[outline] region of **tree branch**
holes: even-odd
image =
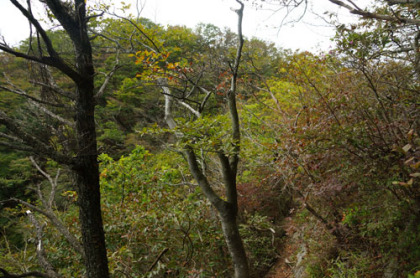
[[[36,231],[36,237],[35,241],[37,258],[41,266],[45,270],[48,277],[55,278],[61,278],[61,275],[56,272],[54,268],[48,260],[46,256],[46,253],[43,247],[42,241],[43,233],[43,229],[45,225],[41,225],[35,217],[30,210],[27,210],[27,214],[32,223],[35,227]]]
[[[201,189],[205,195],[209,200],[213,206],[215,206],[218,211],[222,212],[227,203],[217,195],[211,186],[206,176],[200,170],[194,150],[191,146],[185,146],[185,153],[189,166],[189,168],[196,181],[197,181]]]
[[[14,201],[23,205],[43,215],[48,218],[51,222],[57,229],[66,239],[76,252],[83,256],[84,258],[84,253],[83,248],[79,241],[73,236],[65,226],[57,217],[53,212],[51,209],[46,208],[45,210],[38,207],[32,204],[22,200],[14,198],[12,198],[8,200],[10,201]]]
[[[420,2],[416,0],[385,0],[390,6],[400,4],[407,4],[420,5]]]
[[[19,57],[38,62],[47,65],[52,66],[57,68],[67,75],[76,82],[80,80],[79,74],[67,65],[61,58],[54,48],[51,41],[46,32],[42,27],[39,22],[39,21],[34,18],[30,11],[26,9],[16,0],[10,0],[14,6],[19,9],[19,10],[30,22],[34,26],[44,42],[47,48],[48,53],[51,57],[40,57],[40,58],[15,51],[11,49],[4,44],[0,44],[0,49],[13,55]],[[51,0],[46,0],[47,5],[51,8],[51,6],[62,6],[61,1]],[[59,16],[52,10],[54,14],[59,20]]]
[[[37,81],[31,80],[29,82],[35,85],[37,85],[50,89],[56,93],[64,97],[68,98],[72,100],[75,100],[75,94],[71,92],[67,91],[65,91],[60,88],[55,84],[47,84]]]
[[[71,166],[75,164],[75,159],[59,152],[53,149],[53,147],[47,145],[33,136],[29,133],[23,130],[22,127],[17,124],[14,120],[7,116],[4,112],[0,110],[0,124],[5,125],[8,130],[17,137],[19,138],[29,146],[33,152],[39,155],[48,156],[54,160],[60,163]],[[17,144],[16,149],[22,149],[22,147]],[[14,146],[12,143],[10,146]]]
[[[199,110],[200,114],[204,109],[205,105],[209,99],[212,93],[213,92],[209,91],[202,87],[198,87],[198,89],[202,92],[206,93],[206,95],[203,99],[200,105]]]
[[[97,99],[98,99],[103,96],[103,95],[108,84],[110,80],[118,69],[122,67],[118,65],[118,53],[117,56],[116,62],[114,66],[111,71],[107,74],[106,75],[105,79],[97,93],[95,94],[94,98]]]
[[[221,163],[222,174],[224,182],[226,192],[226,196],[227,202],[231,204],[233,207],[235,211],[236,214],[237,210],[237,196],[236,181],[236,177],[231,169],[228,157],[221,151],[217,151],[219,152],[217,154]]]
[[[363,17],[368,18],[382,20],[396,22],[406,23],[416,25],[420,25],[420,20],[416,19],[404,18],[403,17],[391,16],[365,11],[357,7],[353,7],[339,0],[328,0],[331,2],[335,4],[336,5],[346,8],[350,13],[360,15]]]
[[[19,151],[28,152],[35,152],[33,148],[27,146],[22,144],[23,145],[16,145],[16,142],[13,143],[15,144],[7,143],[9,142],[0,141],[0,145],[12,149]],[[2,138],[4,134],[1,134]],[[19,143],[21,143],[20,141]]]
[[[61,104],[57,104],[41,100],[32,96],[28,95],[25,91],[15,88],[11,88],[0,85],[0,89],[22,96],[35,102],[44,104],[56,107],[63,107],[65,106]]]
[[[1,50],[14,56],[17,57],[36,62],[47,65],[54,66],[53,61],[53,60],[48,57],[39,57],[33,56],[20,52],[14,50],[4,43],[0,43],[0,50]]]
[[[51,277],[46,274],[40,272],[34,271],[21,274],[14,274],[10,273],[4,269],[0,267],[0,271],[3,275],[4,276],[0,276],[0,278],[17,278],[32,277],[51,278]]]
[[[58,171],[54,179],[47,173],[41,169],[41,168],[31,155],[30,159],[32,163],[41,174],[50,182],[51,188],[48,200],[45,199],[39,187],[38,186],[37,192],[43,205],[44,205],[44,209],[41,209],[31,204],[21,200],[17,199],[13,199],[13,200],[31,208],[47,217],[51,222],[66,239],[70,244],[73,248],[73,249],[84,257],[84,253],[83,248],[79,241],[75,238],[65,226],[59,219],[53,211],[52,207],[58,185],[58,180],[60,172],[60,168]]]
[[[170,248],[164,248],[152,264],[149,268],[148,271],[149,272],[153,269],[162,257],[169,249]]]
[[[116,17],[124,20],[128,22],[142,34],[146,39],[147,40],[152,44],[153,48],[144,44],[141,44],[145,47],[154,52],[158,52],[159,53],[161,52],[160,49],[150,37],[134,22],[131,20],[125,17],[117,15],[118,14],[111,14]]]
[[[189,110],[198,118],[202,117],[201,116],[201,113],[193,108],[188,104],[178,99],[177,100],[178,104],[179,103],[183,106]]]
[[[6,134],[2,132],[0,132],[0,137],[2,137],[14,142],[24,143],[20,138]]]
[[[74,127],[75,125],[74,123],[67,120],[56,114],[40,104],[34,101],[30,101],[30,103],[36,107],[41,111],[46,114],[62,123],[63,124],[67,125],[71,127]]]
[[[187,145],[185,148],[184,153],[186,157],[191,172],[200,187],[205,195],[214,206],[220,211],[221,208],[226,202],[219,197],[214,191],[211,186],[206,177],[200,170],[194,150],[191,146]],[[173,98],[170,89],[166,86],[167,80],[163,78],[158,79],[158,83],[165,92],[165,120],[168,125],[170,129],[175,129],[177,125],[172,115],[172,104]],[[176,133],[177,137],[182,137],[184,134],[177,134]]]
[[[51,186],[51,191],[50,196],[47,203],[43,197],[41,190],[38,187],[38,195],[40,195],[41,200],[45,207],[49,210],[51,210],[52,206],[52,205],[56,191],[57,185],[57,180],[59,175],[60,169],[58,169],[57,174],[55,179],[52,179],[52,177],[44,171],[41,168],[31,155],[30,160],[32,163],[36,168],[49,182]]]
[[[236,12],[238,15],[238,42],[236,55],[232,69],[231,85],[229,90],[227,96],[229,111],[231,119],[232,127],[232,134],[234,147],[233,154],[230,160],[230,167],[233,172],[234,176],[236,176],[237,170],[237,166],[239,161],[240,143],[240,128],[239,117],[237,109],[236,99],[237,83],[238,72],[242,54],[242,50],[244,42],[242,31],[242,25],[244,5],[241,1],[237,0],[235,1],[240,4],[240,8]]]

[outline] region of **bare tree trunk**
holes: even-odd
[[[226,209],[225,213],[219,211],[223,234],[233,263],[234,271],[234,278],[240,278],[249,277],[249,271],[248,262],[245,250],[239,231],[237,223],[237,214]]]

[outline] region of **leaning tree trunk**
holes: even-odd
[[[232,260],[235,278],[249,278],[249,269],[247,257],[245,250],[239,231],[237,223],[238,206],[237,203],[236,176],[234,168],[231,165],[227,156],[220,152],[219,153],[219,158],[221,165],[227,201],[219,197],[210,184],[206,176],[204,175],[199,167],[195,153],[191,146],[187,146],[185,152],[186,157],[189,165],[190,170],[204,194],[216,209],[218,213],[221,222],[223,234]],[[171,95],[166,95],[165,98],[171,98]]]
[[[232,259],[234,270],[234,278],[240,278],[249,277],[249,271],[248,262],[245,250],[239,231],[237,223],[237,213],[235,213],[229,209],[226,209],[225,213],[219,211],[220,219],[225,240],[228,247],[229,252]]]

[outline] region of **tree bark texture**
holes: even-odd
[[[77,137],[78,152],[76,158],[77,164],[74,168],[78,193],[79,217],[81,225],[83,246],[86,259],[86,268],[88,277],[93,278],[105,278],[109,277],[108,263],[101,211],[100,194],[99,169],[97,158],[97,146],[96,131],[94,115],[95,110],[94,85],[94,68],[92,58],[92,50],[87,30],[86,24],[87,20],[84,16],[81,21],[78,22],[79,34],[70,32],[70,36],[74,42],[76,57],[76,66],[77,70],[80,75],[80,81],[76,83],[77,87],[76,110],[75,116]],[[86,14],[84,1],[76,0],[77,8],[76,12]]]
[[[33,15],[30,8],[31,0],[27,0],[28,8],[23,7],[18,0],[9,1],[24,15],[35,29],[38,35],[36,40],[42,40],[37,44],[43,47],[38,54],[23,53],[9,47],[4,43],[0,43],[0,49],[15,56],[56,68],[73,81],[76,88],[74,114],[77,146],[73,149],[71,154],[59,152],[50,146],[38,144],[42,141],[23,132],[12,119],[0,110],[0,123],[5,125],[9,130],[13,134],[28,146],[27,150],[39,156],[51,158],[70,167],[73,171],[78,195],[79,215],[81,226],[82,241],[85,257],[84,262],[88,278],[109,278],[108,264],[101,211],[100,200],[99,168],[97,158],[96,130],[94,117],[95,107],[95,96],[94,77],[95,73],[92,57],[92,49],[87,27],[89,19],[87,15],[85,0],[64,1],[60,0],[46,0],[42,1],[60,24],[71,40],[74,47],[74,64],[70,64],[68,60],[64,60],[55,49],[47,33],[39,22]]]
[[[94,92],[93,79],[93,74],[88,74],[85,81],[78,84],[78,88],[76,108],[76,124],[78,151],[76,158],[77,164],[74,168],[78,197],[79,213],[79,217],[81,225],[82,240],[86,261],[86,266],[87,276],[91,278],[109,277],[102,217],[101,212],[99,177],[99,168],[97,158],[97,151],[96,132],[94,118],[94,110],[95,106],[93,96]],[[81,58],[79,62],[79,67],[86,67],[83,71],[93,72],[92,62],[85,64]]]
[[[223,232],[226,243],[228,247],[229,252],[232,259],[234,270],[234,278],[240,278],[249,277],[249,269],[248,262],[244,246],[240,236],[238,227],[236,219],[237,218],[236,214],[232,213],[228,213],[219,213]]]

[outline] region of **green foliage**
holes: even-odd
[[[136,277],[151,276],[158,277],[166,273],[172,275],[187,275],[188,271],[199,270],[208,273],[214,273],[221,272],[225,268],[223,256],[219,251],[223,244],[223,240],[208,204],[200,198],[200,194],[195,186],[191,187],[189,180],[183,180],[183,170],[174,155],[161,153],[155,157],[141,146],[137,146],[129,156],[123,156],[117,162],[106,155],[101,155],[101,175],[102,193],[104,201],[104,219],[110,253],[110,269],[115,272],[130,269],[130,273]],[[169,248],[158,266],[148,273],[148,268],[165,248]]]
[[[369,266],[367,265],[368,261],[364,261],[364,265],[362,266],[359,265],[350,267],[344,262],[342,261],[338,258],[332,262],[332,266],[329,270],[330,274],[331,277],[344,278],[355,278],[359,277],[363,274],[358,271],[359,268],[365,269]],[[364,274],[365,276],[367,273]]]
[[[258,212],[248,216],[246,222],[240,226],[240,232],[243,239],[246,250],[249,250],[249,255],[251,275],[257,277],[268,270],[272,265],[276,257],[276,248],[277,250],[276,240],[279,236],[277,231],[275,231],[274,226],[266,216],[259,215]]]
[[[416,271],[414,274],[414,275],[409,274],[408,277],[409,278],[416,278],[420,277],[420,271]]]
[[[337,30],[337,49],[327,54],[295,53],[276,49],[273,44],[254,39],[246,41],[238,86],[238,101],[242,132],[238,185],[241,233],[249,254],[254,276],[258,277],[272,265],[281,232],[278,225],[291,203],[290,196],[306,205],[310,204],[318,214],[301,209],[294,220],[310,253],[303,259],[310,277],[365,277],[382,276],[387,271],[419,278],[420,238],[419,213],[420,209],[419,162],[418,72],[415,63],[417,55],[409,43],[413,27],[395,22],[375,22],[364,20],[352,26],[340,25]],[[214,153],[218,149],[230,154],[233,144],[223,102],[230,85],[229,64],[235,54],[235,33],[202,23],[194,30],[178,26],[163,27],[146,19],[138,19],[138,30],[128,20],[92,18],[95,30],[111,38],[119,37],[119,45],[135,54],[117,53],[114,43],[101,36],[94,37],[95,63],[98,73],[95,85],[99,88],[118,60],[121,67],[113,76],[97,104],[98,144],[104,154],[100,155],[103,210],[111,270],[116,275],[127,272],[133,277],[227,277],[230,272],[227,252],[215,213],[201,195],[180,154],[161,149],[168,145],[178,150],[193,144],[206,173],[218,193],[221,179]],[[33,228],[22,214],[24,208],[1,208],[0,264],[13,273],[25,269],[38,270],[35,252]],[[45,141],[64,151],[73,143],[74,131],[70,128],[58,133],[51,132],[59,123],[50,116],[40,116],[21,96],[2,91],[0,109],[13,115],[35,134],[45,134]],[[33,195],[26,187],[41,182],[24,154],[0,147],[0,201],[12,197],[33,201]],[[174,131],[163,127],[162,97],[152,80],[166,77],[176,99],[185,100],[188,94],[189,105],[198,111],[205,93],[188,82],[193,80],[212,93],[200,118],[188,117],[184,106],[173,109],[178,126]],[[45,230],[45,246],[49,258],[65,277],[80,277],[84,275],[80,259],[56,230],[49,225]],[[77,195],[68,176],[63,175],[55,212],[78,238]],[[0,59],[11,80],[34,96],[39,95],[34,86],[23,81],[22,76],[28,76],[32,66],[1,53]],[[62,31],[50,31],[54,46],[64,55],[71,46],[63,38]],[[413,17],[419,12],[398,5],[397,13]],[[54,174],[57,167],[48,161],[43,167]],[[175,134],[183,134],[177,145],[171,145]],[[163,253],[158,263],[149,270],[153,262]],[[392,15],[388,7],[378,11]],[[28,49],[27,40],[19,48]],[[320,221],[320,215],[326,220],[328,227]],[[73,105],[70,100],[61,100],[67,105]]]

